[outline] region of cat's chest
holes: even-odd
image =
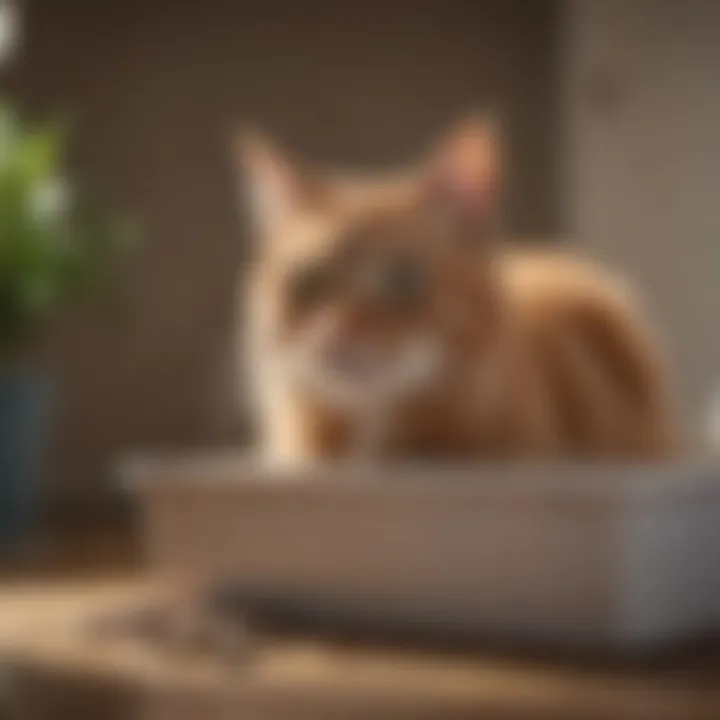
[[[480,418],[472,412],[466,412],[460,402],[440,405],[412,406],[388,414],[377,427],[375,451],[378,455],[404,459],[455,460],[474,457],[491,452],[497,452],[503,444],[503,432],[500,426]]]

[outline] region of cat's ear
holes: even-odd
[[[303,168],[261,134],[253,130],[245,130],[237,133],[234,150],[236,162],[240,171],[244,201],[255,229],[264,234],[270,234],[292,215],[300,210],[308,195],[308,180]]]
[[[467,119],[455,127],[438,146],[428,162],[423,173],[423,194],[433,211],[438,213],[450,226],[476,237],[490,231],[498,218],[501,183],[501,143],[498,119],[487,116],[475,116]]]

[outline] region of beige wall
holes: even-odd
[[[712,0],[579,0],[567,4],[568,130],[571,143],[570,164],[574,232],[592,251],[617,263],[642,283],[666,334],[679,371],[682,399],[688,420],[698,430],[712,389],[720,389],[720,335],[717,322],[720,300],[720,3]]]
[[[131,301],[126,322],[118,327],[87,317],[73,317],[58,331],[49,355],[57,378],[57,428],[52,476],[54,487],[67,492],[99,488],[111,460],[124,448],[206,444],[227,439],[228,386],[225,376],[231,288],[241,250],[227,150],[230,129],[239,118],[261,121],[294,146],[325,161],[374,164],[403,161],[413,156],[448,122],[467,109],[494,100],[504,107],[510,139],[508,209],[511,231],[545,235],[558,229],[558,83],[555,2],[518,0],[340,2],[336,0],[292,2],[117,0],[29,0],[26,46],[12,82],[34,110],[71,109],[77,120],[76,164],[146,222],[149,239],[130,276]]]

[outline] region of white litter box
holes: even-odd
[[[186,571],[211,581],[233,582],[242,592],[289,601],[314,611],[385,627],[400,626],[516,642],[626,649],[647,647],[720,631],[720,472],[712,467],[587,466],[326,468],[301,476],[261,469],[243,458],[216,457],[135,461],[127,467],[127,476],[144,501],[149,559],[154,567]]]

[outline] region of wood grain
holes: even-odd
[[[626,718],[634,720],[714,720],[720,716],[720,648],[646,667],[615,667],[516,657],[450,655],[347,646],[322,642],[267,638],[245,664],[229,668],[211,657],[179,656],[134,638],[101,637],[90,631],[93,621],[150,600],[160,589],[154,581],[121,580],[68,583],[38,582],[6,585],[0,592],[0,656],[7,665],[86,684],[104,683],[144,692],[156,702],[166,701],[186,711],[200,703],[205,707],[250,709],[264,717],[328,717],[503,718]]]

